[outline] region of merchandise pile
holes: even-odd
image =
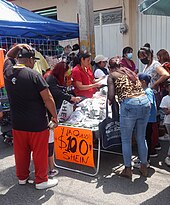
[[[83,100],[83,101],[76,105],[76,109],[72,112],[68,119],[64,121],[60,120],[60,124],[67,126],[80,127],[87,128],[93,130],[98,130],[98,126],[100,122],[104,120],[106,116],[106,95],[103,95],[103,92],[98,92],[92,97],[94,98],[87,98]],[[109,105],[109,115],[111,115],[111,109]]]

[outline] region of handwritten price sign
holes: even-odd
[[[54,135],[55,151],[56,159],[62,160],[75,163],[80,164],[87,166],[94,167],[93,148],[93,136],[92,131],[87,129],[77,128],[66,126],[58,126],[54,131]]]

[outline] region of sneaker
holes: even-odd
[[[139,169],[140,167],[140,161],[136,163],[134,163],[133,167]]]
[[[132,166],[135,168],[140,169],[141,167],[141,163],[139,162],[140,163],[136,163]],[[146,167],[149,168],[150,167],[150,163],[148,161]]]
[[[56,179],[48,179],[48,181],[37,184],[36,185],[36,189],[42,190],[40,189],[46,189],[57,185],[58,184],[58,180]]]
[[[154,157],[158,157],[158,154],[155,150],[154,152],[150,153],[149,157],[154,158]]]
[[[170,138],[169,134],[165,134],[164,136],[159,137],[159,140],[164,141],[170,141]]]
[[[140,159],[138,158],[137,158],[132,161],[135,163],[140,163]]]
[[[54,169],[50,171],[49,172],[49,177],[53,177],[59,174],[59,171],[55,169]]]
[[[27,182],[29,178],[30,177],[26,178],[25,180],[18,180],[19,185],[25,185]]]
[[[161,150],[161,148],[160,144],[159,144],[155,146],[155,150],[159,150],[157,151]]]
[[[168,166],[170,166],[170,157],[166,157],[165,160],[165,164]]]

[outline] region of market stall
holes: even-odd
[[[103,144],[103,140],[101,135],[100,124],[105,120],[107,111],[106,106],[107,99],[106,96],[106,87],[100,90],[100,91],[93,95],[93,98],[87,98],[72,108],[72,105],[66,101],[64,101],[61,108],[58,116],[60,121],[59,125],[55,130],[55,165],[58,167],[92,176],[94,176],[98,173],[99,169],[100,159],[100,152],[104,149]],[[114,129],[112,121],[109,128],[108,125],[107,131],[108,137],[112,138],[113,142],[112,146],[119,145],[121,144],[120,140],[120,136],[113,136],[112,133],[113,133],[111,129]],[[111,107],[109,105],[108,114],[111,120],[112,114]],[[94,152],[96,149],[97,153]],[[69,167],[71,163],[71,168]]]

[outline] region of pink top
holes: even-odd
[[[130,65],[126,60],[124,57],[120,62],[121,65],[125,67],[130,69],[131,71],[135,71],[136,67],[134,62],[131,60],[129,60],[131,64],[131,67]]]

